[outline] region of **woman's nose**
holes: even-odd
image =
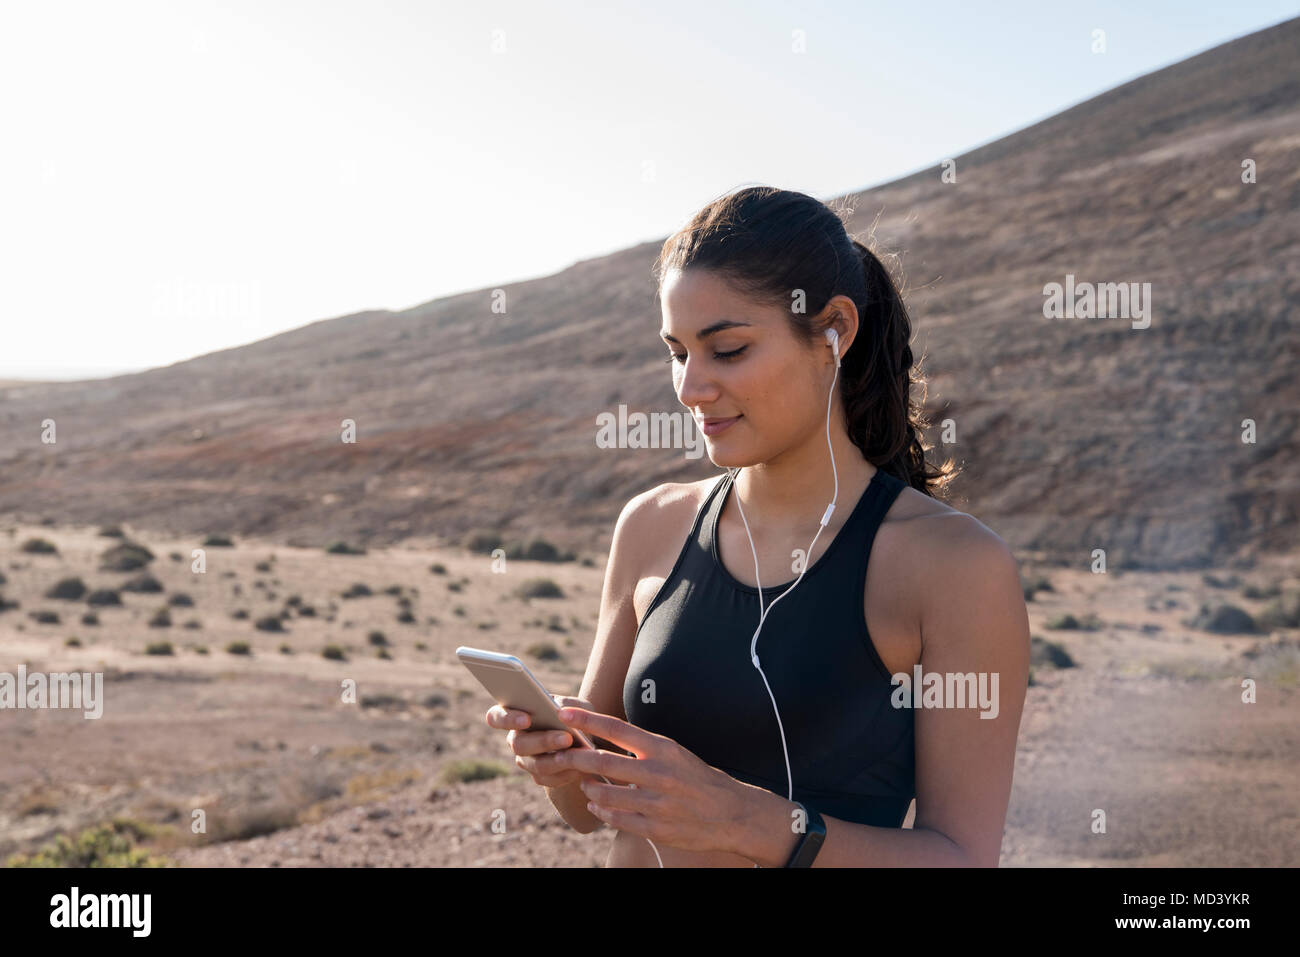
[[[713,402],[720,392],[716,382],[698,363],[694,363],[688,358],[677,377],[676,390],[679,402],[688,408],[707,405]]]

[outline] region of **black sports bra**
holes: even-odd
[[[891,706],[892,680],[868,633],[864,619],[864,589],[868,559],[878,526],[905,484],[878,468],[848,519],[799,584],[769,613],[756,647],[779,711],[789,753],[794,799],[840,820],[879,826],[901,827],[915,793],[913,710]],[[742,781],[786,796],[787,776],[781,734],[767,689],[750,659],[750,643],[760,617],[758,590],[735,580],[718,558],[717,523],[733,482],[730,471],[722,476],[701,506],[675,564],[639,626],[623,690],[625,712],[630,723],[672,738],[709,764]],[[762,589],[766,607],[789,587],[794,579]]]

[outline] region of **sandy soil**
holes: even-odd
[[[206,550],[207,572],[193,574],[188,559],[197,542],[126,532],[158,556],[148,569],[166,592],[122,595],[123,607],[98,608],[99,626],[82,625],[87,603],[42,597],[62,577],[80,576],[89,588],[116,587],[136,574],[98,571],[98,555],[116,542],[89,528],[24,526],[0,533],[0,594],[20,606],[0,613],[0,671],[104,671],[106,704],[101,720],[57,710],[0,711],[0,856],[33,851],[57,835],[123,816],[160,828],[144,846],[185,866],[601,866],[613,834],[580,835],[566,827],[528,776],[513,767],[503,735],[482,724],[487,698],[452,654],[461,643],[517,653],[558,693],[577,693],[594,630],[602,573],[598,567],[513,561],[498,575],[485,555],[414,546],[346,556],[248,541]],[[1278,560],[1244,571],[1213,573],[1238,579],[1231,589],[1207,584],[1201,572],[1091,572],[1024,566],[1027,577],[1049,577],[1054,587],[1029,601],[1032,633],[1062,644],[1078,667],[1035,667],[1021,728],[1014,785],[1003,843],[1002,866],[1294,866],[1300,859],[1300,666],[1294,629],[1263,635],[1212,635],[1184,624],[1204,601],[1227,601],[1255,614],[1268,602],[1243,598],[1245,585],[1298,587],[1296,560]],[[459,758],[499,762],[505,773],[482,781],[445,781],[441,772]],[[565,598],[524,600],[513,595],[520,582],[542,576],[558,583]],[[1101,619],[1096,631],[1047,629],[1045,622],[1064,613]],[[171,627],[149,627],[150,616],[178,591],[191,596],[193,607],[171,607]],[[35,535],[55,543],[58,555],[25,554],[19,545]],[[253,622],[288,608],[283,633],[258,630]],[[553,642],[559,660],[542,661],[528,651],[537,642]],[[1241,678],[1257,679],[1258,703],[1241,703]],[[331,642],[346,648],[347,661],[326,660],[320,650]],[[29,615],[41,609],[58,612],[59,624],[41,624]],[[144,647],[170,640],[173,656],[146,655]],[[206,834],[189,833],[194,810],[206,813]],[[1092,833],[1093,810],[1106,811],[1107,833]],[[371,597],[341,598],[355,582],[369,585]],[[356,681],[358,703],[341,700],[345,680]],[[248,641],[252,655],[227,653],[231,641]],[[383,631],[387,660],[367,636]],[[397,621],[405,597],[414,622]],[[315,618],[293,611],[313,605]]]

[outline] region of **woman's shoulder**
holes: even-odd
[[[635,495],[624,506],[619,522],[627,525],[641,535],[655,536],[656,532],[674,532],[681,521],[692,522],[697,512],[719,480],[718,475],[693,482],[673,482],[663,483]]]
[[[889,557],[887,577],[907,621],[915,623],[923,650],[927,644],[967,654],[971,648],[983,655],[999,648],[1018,656],[1028,647],[1028,624],[1018,563],[1011,549],[995,532],[973,516],[909,487],[902,490],[878,531]]]
[[[934,583],[940,580],[949,585],[998,581],[1012,572],[1018,588],[1018,564],[1010,548],[999,535],[974,516],[910,487],[903,488],[884,518],[878,534],[889,539],[891,558],[914,573],[911,579],[930,583],[925,591],[935,594]]]

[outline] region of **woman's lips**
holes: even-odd
[[[714,436],[719,434],[727,429],[741,417],[740,415],[726,419],[704,420],[700,421],[700,427],[706,436]]]

